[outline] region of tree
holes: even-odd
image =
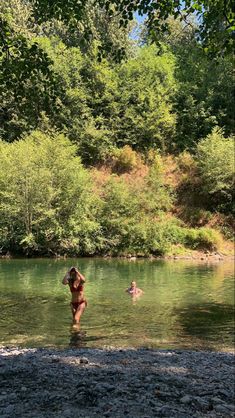
[[[185,27],[179,19],[177,20],[170,18],[168,21],[168,32],[161,36],[161,42],[169,47],[175,58],[175,78],[178,87],[173,102],[173,108],[176,115],[176,130],[174,140],[170,151],[177,152],[186,148],[194,150],[199,140],[206,137],[216,125],[222,128],[226,136],[231,135],[234,131],[234,103],[233,80],[233,56],[230,54],[214,57],[207,55],[196,40],[197,22],[192,20],[190,26]],[[149,41],[145,35],[145,42]]]
[[[60,107],[56,99],[58,95],[63,91],[63,87],[57,74],[53,72],[51,66],[52,62],[37,42],[33,41],[29,26],[28,20],[30,15],[30,10],[18,0],[12,0],[12,8],[4,2],[0,7],[1,40],[0,45],[0,115],[1,125],[0,134],[2,138],[10,142],[19,137],[24,131],[33,129],[38,126],[39,121],[41,117],[41,113],[44,112],[53,119],[53,116],[58,113]],[[19,14],[17,19],[16,11],[12,12],[14,4]],[[20,17],[22,17],[22,21],[19,22]]]
[[[177,57],[178,69],[176,74],[176,78],[179,83],[179,87],[175,99],[175,104],[174,109],[177,115],[177,122],[175,144],[175,150],[181,150],[186,148],[194,150],[198,142],[210,133],[214,127],[218,126],[222,128],[226,136],[231,135],[234,131],[234,119],[233,64],[232,60],[230,56],[220,57],[216,60],[211,60],[196,46],[190,49],[186,45],[184,51]]]
[[[151,165],[144,176],[136,172],[134,165],[131,177],[111,175],[104,185],[102,191],[102,196],[104,203],[99,215],[104,241],[103,251],[109,254],[135,254],[144,255],[156,253],[160,253],[165,251],[167,238],[163,224],[166,217],[166,213],[172,206],[172,197],[169,189],[164,185],[163,166],[162,159],[158,153],[153,153]],[[131,168],[128,164],[128,170]]]
[[[199,24],[198,36],[205,47],[214,52],[225,51],[223,50],[231,51],[233,46],[232,34],[234,30],[234,13],[232,0],[223,1],[219,0],[168,0],[167,2],[163,0],[143,0],[139,1],[127,0],[96,0],[92,3],[88,0],[79,1],[75,0],[62,0],[59,2],[53,2],[46,0],[29,1],[34,4],[34,13],[38,21],[49,20],[53,17],[69,22],[73,19],[83,22],[86,11],[87,3],[91,8],[97,5],[101,8],[105,9],[110,18],[114,18],[118,14],[120,26],[127,27],[129,22],[134,19],[134,14],[146,15],[147,19],[147,24],[152,37],[156,40],[156,34],[166,31],[168,27],[166,20],[171,15],[175,18],[180,17],[187,25],[189,15],[196,14]]]
[[[94,42],[98,46],[99,58],[104,57],[110,62],[116,60],[118,51],[127,57],[133,54],[133,48],[136,41],[129,36],[135,22],[130,22],[126,28],[120,27],[118,15],[111,17],[105,8],[98,6],[100,5],[92,0],[89,0],[84,3],[84,10],[81,19],[69,21],[63,19],[63,17],[58,19],[54,18],[45,21],[45,17],[38,26],[37,33],[43,33],[46,37],[58,36],[67,47],[79,47],[82,53],[88,56],[93,54],[93,46]]]
[[[65,26],[64,22],[53,19],[52,21],[38,24],[33,16],[33,6],[21,0],[4,0],[0,7],[0,18],[2,26],[0,41],[0,62],[1,78],[0,99],[1,137],[6,140],[12,141],[20,136],[24,132],[28,132],[40,126],[42,112],[49,117],[51,124],[67,131],[70,137],[76,140],[87,130],[91,132],[96,124],[92,120],[92,116],[87,105],[90,87],[85,88],[81,76],[81,69],[84,53],[86,57],[86,63],[89,67],[89,71],[83,70],[84,78],[86,83],[86,73],[94,75],[96,68],[92,68],[93,59],[98,67],[97,59],[99,46],[106,50],[109,62],[113,59],[110,44],[114,45],[115,49],[122,48],[128,54],[134,42],[128,37],[129,29],[121,30],[116,19],[111,20],[105,11],[97,6],[93,9],[89,8],[89,1],[84,12],[84,25],[80,22],[74,24],[72,30],[69,25]],[[89,38],[89,42],[85,41],[86,24],[93,29],[96,41]],[[108,66],[107,64],[100,64],[99,71],[104,73]],[[94,96],[94,87],[92,92]]]
[[[0,142],[1,160],[0,185],[0,246],[2,251],[9,250],[15,253],[34,254],[93,254],[99,246],[99,231],[100,227],[95,215],[99,208],[99,199],[93,192],[89,174],[81,165],[80,158],[76,156],[76,147],[62,135],[55,135],[48,136],[36,130],[29,136],[13,143]]]
[[[111,20],[117,20],[117,15],[119,20],[119,25],[125,29],[133,19],[135,13],[147,16],[147,21],[148,29],[152,39],[156,40],[159,34],[167,30],[168,28],[167,18],[172,15],[175,19],[179,17],[187,23],[188,15],[195,13],[199,22],[198,36],[201,43],[210,51],[220,53],[226,51],[231,51],[233,47],[234,17],[232,0],[223,1],[219,0],[186,0],[188,1],[174,0],[162,1],[156,0],[143,0],[139,1],[127,0],[83,0],[82,2],[77,0],[61,0],[61,2],[45,0],[28,0],[28,4],[31,5],[33,15],[37,23],[41,23],[49,20],[56,19],[61,20],[73,26],[80,21],[83,27],[84,41],[94,39],[96,35],[93,27],[87,24],[87,19],[88,7],[91,11],[95,6],[105,11],[107,17]],[[5,29],[9,22],[9,18],[5,10],[0,9],[0,18],[1,32],[0,45],[3,54],[8,53],[12,49],[11,35],[11,31]],[[110,36],[108,42],[104,42],[103,49],[109,52],[115,45],[116,49],[117,58],[121,59],[125,53],[123,46],[117,47]],[[14,46],[21,51],[26,47],[19,44]]]
[[[223,212],[228,212],[232,211],[234,194],[234,182],[235,178],[234,165],[234,137],[224,138],[222,129],[215,128],[211,134],[201,141],[199,143],[197,147],[197,154],[199,171],[202,183],[202,190],[209,198],[209,204],[214,209],[216,208]]]
[[[163,152],[167,151],[171,143],[175,128],[175,115],[172,109],[172,98],[177,88],[174,76],[175,66],[174,56],[169,52],[159,55],[157,47],[153,45],[140,48],[135,59],[130,59],[120,67],[119,74],[119,113],[117,121],[116,134],[116,141],[118,146],[129,145],[140,151],[145,151],[151,148],[160,148]]]

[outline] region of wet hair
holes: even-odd
[[[72,267],[69,272],[70,276],[70,280],[73,281],[74,281],[79,278],[77,269],[74,267]]]

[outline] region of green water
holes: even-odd
[[[107,260],[97,259],[52,260],[44,259],[20,259],[0,260],[0,284],[1,304],[0,327],[0,345],[17,345],[23,347],[108,347],[184,348],[225,350],[234,348],[234,281],[233,262],[220,262],[212,264],[203,264],[187,261]],[[69,289],[60,283],[67,269],[73,265],[77,265],[87,280],[85,294],[88,300],[88,306],[82,317],[80,331],[71,328],[70,295]],[[144,289],[144,293],[135,303],[125,291],[131,280],[136,280],[139,287]]]

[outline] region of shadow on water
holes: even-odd
[[[217,339],[221,335],[223,342],[233,346],[234,342],[234,335],[230,332],[231,328],[231,324],[234,325],[234,317],[235,311],[233,306],[224,304],[215,303],[211,304],[197,304],[188,306],[183,309],[174,309],[174,314],[176,314],[185,334],[195,337],[208,342],[208,348],[211,347],[209,340],[211,341],[213,347],[213,340]],[[228,331],[226,334],[226,328]]]
[[[80,329],[80,327],[75,326],[71,326],[69,343],[68,346],[72,348],[86,348],[89,344],[91,342],[96,342],[97,340],[97,345],[99,345],[99,341],[103,340],[107,340],[107,336],[95,336],[89,335],[87,331]]]
[[[86,331],[82,331],[80,328],[80,326],[76,325],[77,326],[72,325],[71,328],[69,344],[69,347],[76,348],[82,348],[86,347],[86,338],[87,334]]]
[[[55,313],[57,309],[62,307],[65,305],[64,296],[54,296],[52,297],[48,295],[43,296],[38,294],[32,295],[20,293],[16,293],[12,291],[12,292],[3,294],[1,297],[1,313],[2,321],[5,317],[6,320],[10,318],[13,320],[17,319],[17,323],[24,321],[26,321],[29,326],[30,323],[34,324],[39,321],[45,321],[45,315],[48,322],[53,322],[55,319]]]

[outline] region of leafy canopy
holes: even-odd
[[[34,5],[34,11],[37,21],[48,20],[53,17],[70,22],[73,20],[83,21],[86,11],[87,4],[92,8],[96,5],[105,10],[111,20],[118,15],[120,26],[127,27],[129,22],[134,19],[134,15],[138,14],[142,16],[146,15],[148,28],[155,40],[157,34],[165,31],[169,28],[166,19],[170,16],[176,18],[180,17],[188,25],[188,15],[195,14],[199,23],[199,28],[198,35],[202,43],[209,49],[214,52],[223,50],[227,50],[231,51],[233,45],[232,34],[235,25],[233,5],[232,0],[223,1],[219,0],[167,0],[95,0],[91,3],[90,0],[65,0],[57,1],[41,0],[31,1]]]

